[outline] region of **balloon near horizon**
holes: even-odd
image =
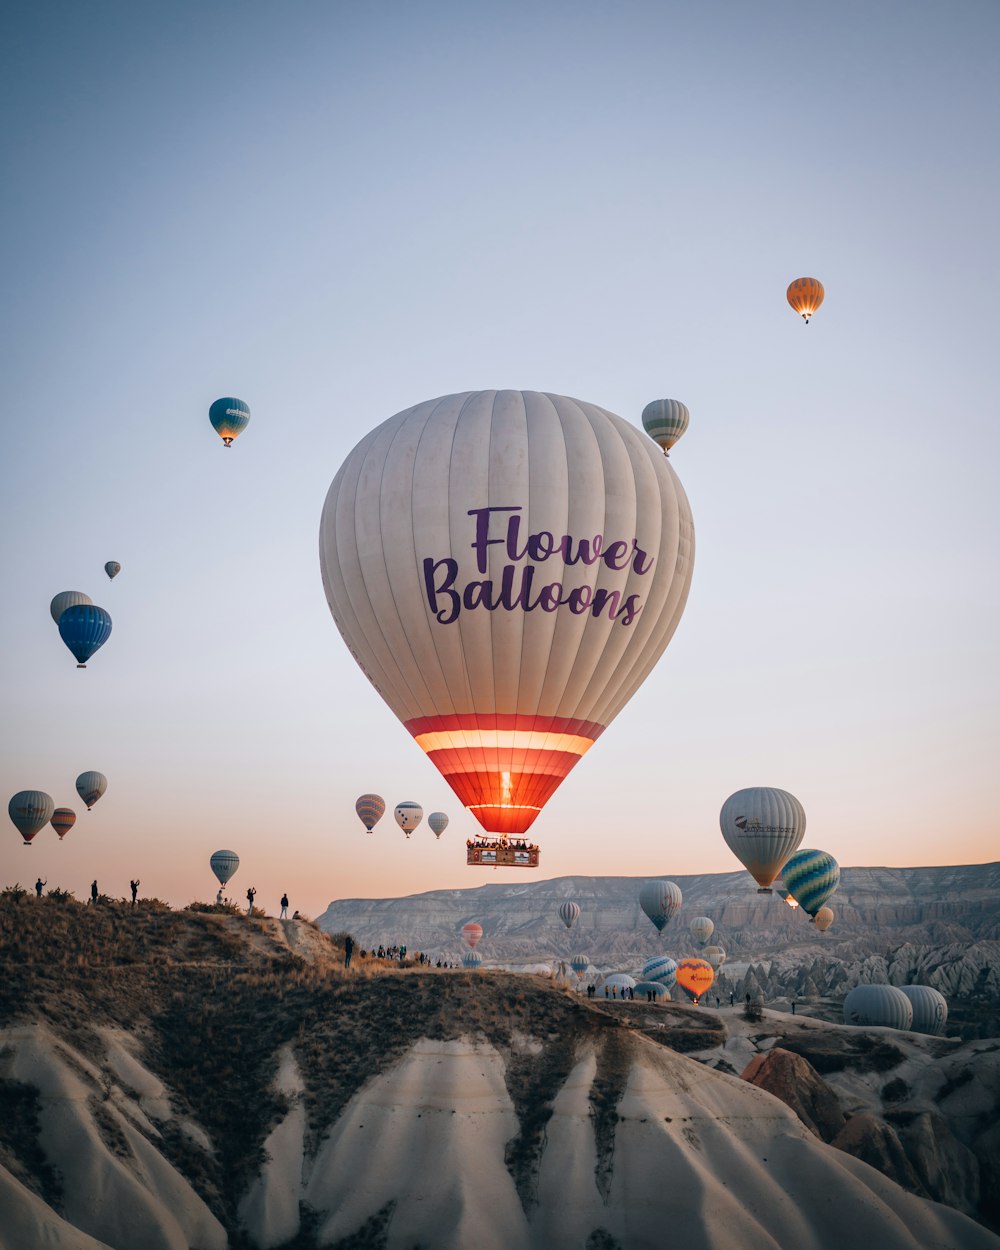
[[[563,780],[634,694],[669,644],[685,606],[693,570],[694,530],[687,498],[668,460],[642,431],[602,407],[557,395],[516,391],[479,391],[446,396],[403,410],[366,435],[347,458],[329,489],[320,526],[320,558],[326,596],[334,622],[366,676],[485,831],[502,843],[527,832]]]

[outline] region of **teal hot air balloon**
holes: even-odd
[[[238,854],[231,850],[223,849],[213,853],[210,858],[210,868],[218,880],[221,886],[225,886],[239,868],[240,860]]]
[[[801,849],[791,856],[782,868],[782,879],[791,896],[795,899],[812,920],[838,887],[841,874],[837,861],[827,852],[814,849]]]
[[[107,640],[112,633],[112,621],[108,611],[93,604],[77,604],[64,610],[59,618],[58,625],[61,638],[76,659],[78,668],[86,668],[86,663]]]
[[[109,561],[105,563],[104,568],[109,580],[113,580],[120,572],[122,567],[120,563],[116,561]]]
[[[639,894],[639,902],[643,911],[654,925],[661,932],[670,919],[680,907],[682,903],[682,891],[673,881],[647,881],[641,888]]]
[[[669,455],[669,450],[687,430],[690,420],[689,410],[683,403],[674,399],[660,399],[647,404],[642,413],[642,422],[646,431],[663,450],[665,455]]]
[[[481,967],[483,962],[483,958],[476,950],[467,950],[462,955],[462,963],[464,968],[471,971],[478,971]]]
[[[209,410],[210,422],[223,441],[226,448],[231,447],[233,441],[248,425],[250,418],[250,409],[244,401],[231,397],[222,397],[213,402]]]
[[[640,976],[643,981],[659,983],[668,989],[676,983],[677,963],[668,956],[653,956],[642,965]]]
[[[375,826],[385,813],[385,801],[380,795],[373,793],[367,793],[360,796],[356,801],[356,813],[363,824],[367,833],[371,834]]]
[[[53,621],[58,625],[60,616],[67,608],[81,604],[88,605],[93,602],[85,593],[77,591],[64,591],[56,595],[52,600],[50,606],[50,611]]]
[[[54,801],[46,792],[29,790],[16,793],[9,801],[8,812],[11,820],[23,838],[24,845],[29,845],[35,836],[54,816]]]
[[[582,978],[588,970],[590,966],[590,962],[588,956],[582,953],[577,953],[572,958],[570,962],[570,967],[578,978]]]

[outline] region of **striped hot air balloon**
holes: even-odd
[[[449,817],[443,812],[432,812],[428,817],[428,824],[438,840],[449,824]]]
[[[926,985],[908,985],[899,987],[910,1003],[913,1014],[911,1031],[934,1035],[944,1034],[948,1016],[948,1002],[938,990]]]
[[[673,881],[647,881],[641,888],[639,894],[639,902],[643,911],[660,933],[682,904],[682,891]]]
[[[786,862],[782,870],[782,879],[785,886],[807,914],[814,919],[821,908],[837,889],[840,878],[839,865],[832,855],[824,851],[812,849],[801,849]]]
[[[60,841],[64,838],[65,834],[72,828],[76,821],[76,813],[71,809],[61,807],[54,810],[50,823],[55,830]]]
[[[107,778],[101,773],[96,771],[85,771],[78,776],[75,783],[77,791],[89,811],[106,791],[108,786]]]
[[[483,935],[483,929],[477,922],[467,922],[462,929],[463,940],[470,949],[475,949]]]
[[[651,981],[638,981],[634,988],[636,997],[640,999],[645,999],[651,994],[655,1001],[669,1001],[671,997],[670,990],[664,985],[660,983]]]
[[[58,626],[61,638],[76,659],[78,668],[86,668],[86,663],[107,640],[112,633],[112,621],[108,611],[93,604],[76,604],[65,609],[59,617]]]
[[[823,303],[825,292],[823,285],[818,279],[808,277],[794,279],[787,288],[786,295],[787,301],[794,311],[803,317],[804,322],[808,324],[810,319]]]
[[[558,909],[560,918],[569,930],[580,916],[580,908],[577,903],[570,901],[564,901]]]
[[[675,984],[678,965],[671,957],[662,955],[650,957],[642,966],[640,975],[642,980],[659,983],[668,989]]]
[[[863,1026],[888,1027],[906,1031],[911,1029],[913,1021],[913,1006],[901,989],[885,984],[867,984],[857,986],[850,991],[843,1002],[843,1013],[845,1024]]]
[[[9,817],[22,837],[24,845],[29,845],[38,832],[52,819],[54,812],[54,802],[48,794],[40,791],[27,790],[15,793],[9,801],[8,808]]]
[[[709,945],[704,948],[703,955],[705,959],[709,962],[715,972],[725,963],[727,956],[725,950],[719,946],[715,945]]]
[[[231,397],[224,397],[212,402],[209,411],[209,418],[213,427],[222,439],[225,447],[229,448],[234,440],[248,425],[250,418],[250,409],[244,401]]]
[[[394,818],[408,840],[413,831],[419,826],[423,817],[423,810],[420,804],[410,801],[405,801],[398,804],[394,810]]]
[[[476,951],[470,949],[462,953],[462,963],[464,968],[471,971],[476,971],[480,970],[483,963],[483,957]]]
[[[374,827],[385,813],[385,801],[379,794],[369,793],[360,796],[356,801],[356,812],[367,832],[371,835]]]
[[[714,931],[714,922],[708,917],[700,916],[693,919],[690,924],[689,928],[696,941],[700,947],[704,947],[706,943]]]
[[[61,615],[68,607],[93,604],[91,598],[80,591],[65,591],[55,595],[50,604],[50,614],[57,625]]]
[[[720,825],[724,839],[729,847],[758,883],[759,893],[771,893],[770,888],[785,862],[801,843],[806,827],[805,812],[800,802],[788,792],[770,787],[752,787],[735,792],[727,798],[720,812]]]
[[[677,399],[660,399],[647,404],[643,410],[641,419],[645,430],[662,449],[667,456],[671,447],[680,439],[687,429],[690,421],[689,409]]]
[[[582,978],[586,973],[590,966],[589,958],[585,954],[579,953],[572,956],[570,963],[570,967],[578,978]]]
[[[505,838],[526,832],[562,781],[636,691],[667,646],[681,617],[690,584],[694,538],[689,504],[669,463],[637,428],[599,407],[560,396],[521,391],[484,391],[445,396],[403,411],[370,432],[350,454],[330,487],[319,530],[322,577],[334,621],[366,675],[484,829]]]

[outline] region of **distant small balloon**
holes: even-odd
[[[81,772],[76,781],[76,789],[89,811],[107,790],[108,783],[107,779],[102,773],[95,771]]]
[[[55,809],[50,823],[55,830],[60,841],[64,838],[65,834],[72,828],[76,821],[76,814],[72,809],[62,808]]]
[[[570,962],[570,967],[579,979],[588,971],[590,965],[589,957],[582,953],[578,953],[573,956]]]
[[[483,962],[483,958],[476,950],[467,950],[462,955],[462,963],[464,968],[471,971],[479,971]]]
[[[831,926],[835,918],[835,913],[833,909],[827,906],[823,906],[817,912],[814,918],[814,921],[818,930],[824,932]]]
[[[677,966],[676,983],[691,999],[697,999],[709,989],[713,983],[715,974],[711,964],[706,960],[698,958],[689,958],[681,961]]]
[[[248,425],[250,418],[250,409],[244,401],[231,397],[223,397],[213,402],[209,411],[210,422],[223,441],[226,448],[231,447],[232,442]]]
[[[477,922],[468,922],[463,926],[462,933],[464,941],[471,950],[476,947],[483,935],[483,929]]]
[[[690,421],[689,409],[677,399],[660,399],[647,404],[642,413],[642,422],[646,431],[668,456],[671,447],[680,439],[687,429]]]
[[[419,826],[423,817],[423,810],[420,804],[410,801],[404,801],[396,806],[394,813],[395,820],[408,839],[413,831]]]
[[[50,610],[54,622],[58,624],[60,616],[69,607],[81,605],[89,605],[93,602],[88,595],[78,591],[64,591],[56,595],[51,601]]]
[[[116,561],[109,561],[104,566],[105,571],[110,580],[113,580],[121,570],[121,564]]]
[[[42,828],[51,821],[54,811],[54,802],[46,792],[28,790],[15,793],[8,803],[8,812],[11,820],[23,838],[24,845],[30,845],[31,841]]]
[[[210,868],[218,880],[221,886],[225,886],[239,868],[240,862],[238,854],[230,850],[222,849],[212,854],[210,858]]]
[[[806,324],[823,303],[825,293],[823,285],[819,280],[809,277],[794,279],[787,289],[786,297],[793,310],[802,316]]]
[[[704,947],[709,938],[714,931],[714,923],[709,917],[699,916],[692,920],[689,927],[691,932],[699,946]]]
[[[680,907],[682,903],[682,892],[675,883],[668,881],[648,881],[640,888],[639,899],[641,908],[657,929],[661,931]]]
[[[580,913],[580,908],[577,903],[570,901],[566,901],[561,904],[559,908],[559,916],[567,928],[570,929],[579,917]]]
[[[428,824],[438,840],[445,830],[449,823],[449,818],[444,812],[433,812],[428,817]]]
[[[86,663],[107,640],[112,633],[112,620],[107,611],[93,604],[80,604],[66,608],[59,617],[58,625],[60,634],[64,642],[76,659],[78,668],[86,668]]]
[[[368,793],[360,796],[356,802],[356,812],[368,833],[372,833],[374,827],[384,815],[385,809],[385,801],[379,794]]]
[[[725,950],[719,946],[715,945],[711,945],[704,948],[703,955],[715,971],[725,963],[727,956]]]

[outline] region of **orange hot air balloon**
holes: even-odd
[[[819,280],[809,277],[802,277],[794,280],[787,289],[786,297],[793,310],[803,317],[807,325],[811,317],[819,308],[823,302],[825,294],[824,287]]]
[[[688,996],[695,1001],[710,988],[714,981],[715,973],[710,963],[700,958],[688,958],[678,962],[676,976],[676,984],[681,987]]]
[[[67,832],[72,828],[76,820],[76,814],[72,809],[64,808],[55,809],[52,817],[50,823],[58,835],[59,840],[62,840]]]
[[[399,412],[363,438],[341,467],[328,492],[320,528],[321,569],[330,611],[350,651],[373,685],[485,830],[506,839],[526,832],[562,781],[638,689],[667,646],[683,612],[692,576],[694,536],[689,503],[670,463],[639,429],[601,407],[557,395],[516,391],[482,391],[445,396]]]

